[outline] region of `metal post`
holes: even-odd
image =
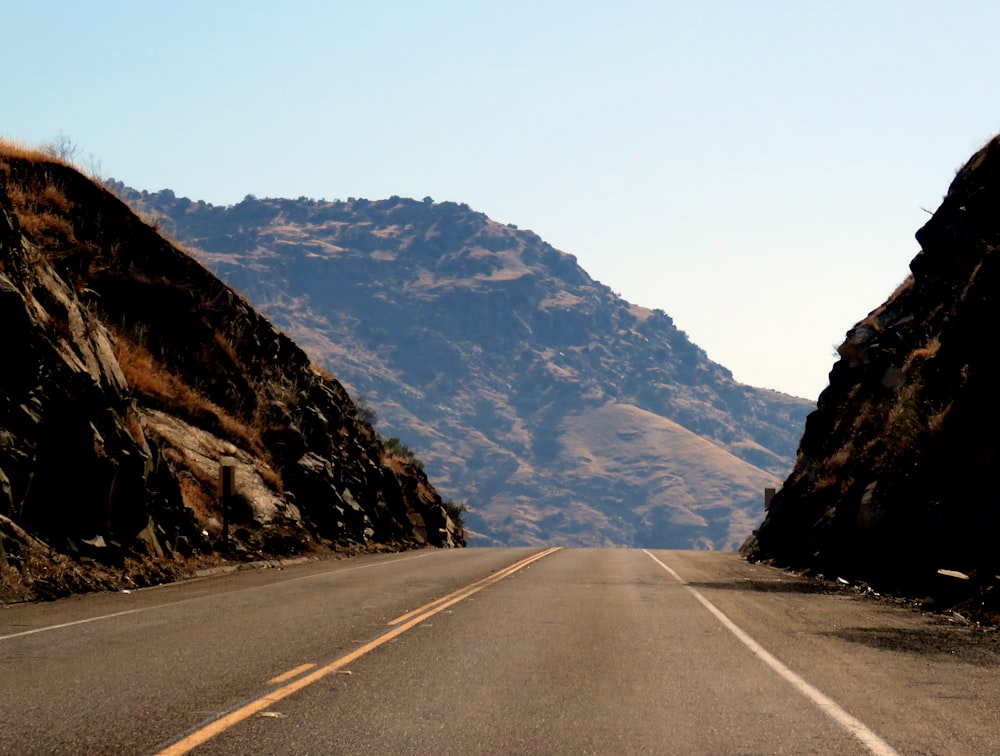
[[[218,492],[220,498],[222,514],[222,537],[224,549],[228,549],[229,543],[228,520],[230,505],[230,500],[234,493],[235,473],[235,465],[220,465],[220,470]]]

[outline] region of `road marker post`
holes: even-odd
[[[218,494],[220,501],[222,520],[222,539],[224,549],[228,550],[229,542],[229,534],[228,519],[231,500],[235,491],[235,466],[230,464],[222,464],[219,469]]]

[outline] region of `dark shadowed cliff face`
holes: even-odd
[[[248,198],[235,206],[221,207],[177,197],[168,189],[154,194],[132,191],[119,184],[114,187],[130,204],[158,220],[217,273],[240,290],[376,409],[383,428],[407,439],[445,494],[468,502],[472,543],[607,545],[695,548],[737,548],[760,518],[763,489],[787,475],[810,401],[738,384],[726,368],[711,361],[664,313],[630,304],[588,276],[573,257],[550,246],[532,232],[497,223],[464,205],[398,198],[339,202]]]
[[[120,582],[130,571],[143,582],[184,569],[185,561],[221,550],[222,517],[215,494],[220,465],[233,465],[237,475],[227,556],[250,558],[328,548],[462,544],[464,536],[419,468],[388,452],[337,381],[316,372],[302,351],[207,270],[134,216],[118,199],[68,167],[13,150],[0,150],[0,323],[4,324],[0,371],[0,596],[47,595],[66,589]]]
[[[807,420],[796,467],[775,500],[756,537],[744,547],[749,555],[838,575],[861,578],[923,595],[951,586],[988,590],[1000,573],[1000,348],[1000,142],[993,140],[960,170],[940,208],[916,236],[922,249],[911,264],[912,276],[880,307],[849,331],[817,409]],[[939,569],[970,574],[971,582],[938,574]]]

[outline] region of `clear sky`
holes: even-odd
[[[550,1],[477,2],[337,0],[119,2],[34,0],[5,8],[0,91],[0,135],[37,147],[64,135],[81,149],[80,162],[138,189],[163,189],[216,204],[236,203],[245,196],[379,199],[395,195],[465,202],[496,220],[532,230],[557,248],[573,254],[590,274],[632,302],[664,310],[700,346],[744,382],[815,399],[826,385],[836,343],[903,280],[918,248],[912,235],[939,203],[958,167],[1000,128],[1000,3],[914,0]]]

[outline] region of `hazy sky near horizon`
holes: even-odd
[[[631,302],[667,312],[692,340],[743,382],[815,399],[826,385],[836,346],[850,327],[882,302],[906,276],[917,247],[913,235],[938,205],[958,167],[1000,128],[1000,60],[995,41],[1000,3],[891,0],[524,2],[177,1],[169,3],[35,0],[6,9],[0,136],[38,147],[63,135],[80,148],[80,163],[138,189],[172,191],[215,204],[233,204],[246,196],[380,199],[394,195],[464,202],[495,220],[533,230]]]

